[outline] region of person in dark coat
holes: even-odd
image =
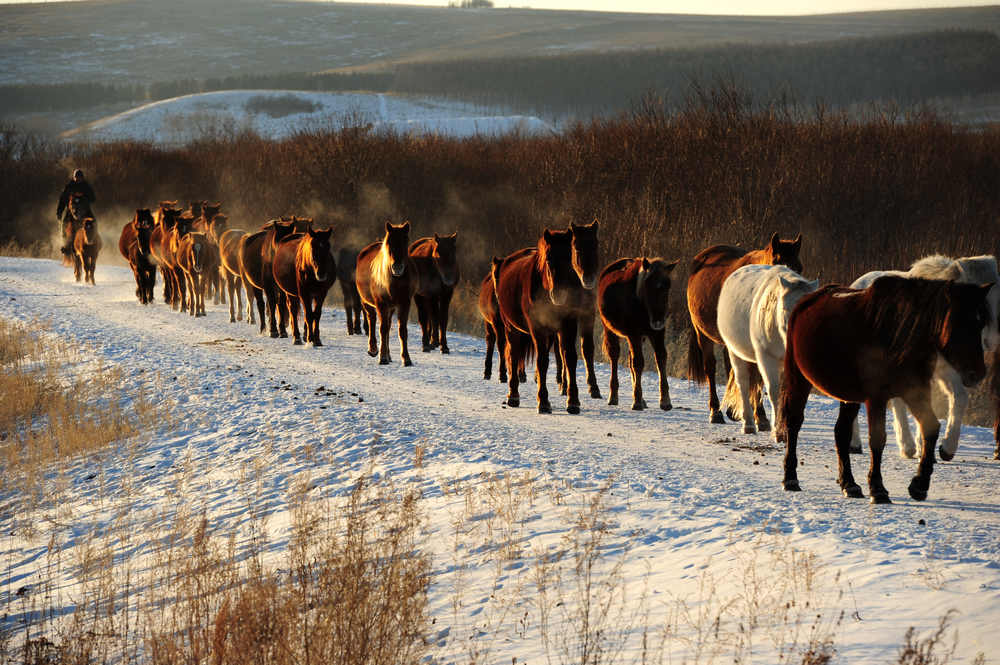
[[[76,169],[70,182],[67,183],[59,199],[57,210],[57,220],[62,223],[64,245],[61,251],[64,255],[72,253],[72,239],[66,231],[69,204],[71,196],[75,194],[81,194],[91,205],[96,201],[96,197],[90,184],[84,179],[84,175],[81,169]]]

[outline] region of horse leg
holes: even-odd
[[[250,319],[249,323],[253,326],[253,303],[256,302],[257,315],[257,321],[260,335],[265,334],[266,324],[266,315],[265,317],[266,304],[263,290],[250,285],[253,293],[253,302],[248,300],[248,308],[250,312]]]
[[[507,333],[501,320],[494,326],[497,342],[497,352],[499,363],[499,383],[506,383],[508,380],[508,369],[509,367],[506,349],[508,345],[507,340]]]
[[[785,358],[784,384],[781,395],[780,420],[786,429],[786,450],[784,460],[784,471],[783,488],[787,491],[802,491],[797,476],[798,461],[796,452],[798,435],[804,420],[804,412],[812,386],[799,369],[794,360],[792,349],[788,348]]]
[[[618,364],[620,353],[620,342],[618,336],[606,328],[602,348],[611,365],[611,376],[609,386],[609,405],[618,405],[619,401],[619,387]]]
[[[285,294],[284,301],[290,314],[294,340],[293,345],[302,345],[303,341],[300,335],[298,318],[299,312],[299,298]],[[308,338],[308,324],[306,324],[306,334]]]
[[[771,410],[774,427],[773,435],[776,442],[782,442],[781,434],[783,431],[778,420],[777,401],[780,390],[780,360],[765,352],[755,349],[756,364],[760,374]]]
[[[426,353],[432,351],[431,338],[431,323],[429,320],[430,316],[428,304],[428,299],[424,296],[415,293],[414,298],[416,306],[419,324],[421,329],[422,352]]]
[[[449,319],[450,302],[453,295],[453,290],[447,288],[438,301],[438,314],[436,323],[439,333],[440,346],[442,354],[450,354],[450,350],[448,344],[446,335]]]
[[[697,333],[697,342],[700,347],[701,351],[703,366],[703,370],[708,380],[709,388],[709,398],[710,422],[714,424],[725,424],[725,419],[720,409],[720,403],[717,395],[716,384],[716,360],[714,350],[714,342],[698,330]]]
[[[276,318],[276,312],[277,306],[275,293],[273,293],[274,287],[268,286],[263,290],[267,308],[269,336],[272,338],[278,338],[279,334]]]
[[[400,303],[397,308],[398,318],[398,336],[400,343],[402,361],[404,367],[413,365],[408,350],[408,331],[407,326],[409,318],[410,299],[406,298],[404,302]]]
[[[78,253],[74,253],[73,255],[74,273],[75,281],[80,283],[82,274],[82,262]]]
[[[871,504],[886,504],[891,503],[888,492],[884,485],[881,470],[881,463],[886,440],[886,401],[867,400],[866,409],[868,418],[871,465],[868,476]]]
[[[520,378],[519,373],[517,370],[519,360],[523,358],[524,346],[527,339],[525,335],[519,331],[513,329],[505,330],[506,342],[507,365],[510,369],[508,386],[509,388],[506,402],[509,407],[519,407],[520,402],[518,389]]]
[[[561,395],[566,395],[568,390],[568,383],[566,379],[564,358],[562,352],[562,348],[558,341],[558,337],[552,337],[549,347],[554,354],[555,360],[555,370],[556,384]]]
[[[926,499],[935,461],[935,452],[934,447],[940,431],[940,424],[932,408],[929,389],[914,391],[904,398],[914,415],[919,425],[922,441],[922,450],[917,473],[910,482],[908,489],[911,497],[918,502]]]
[[[381,304],[378,309],[380,344],[380,357],[379,364],[384,365],[391,363],[391,359],[388,344],[392,318],[392,308]]]
[[[771,430],[771,426],[764,406],[763,385],[761,374],[756,363],[750,363],[750,398],[754,410],[753,412],[758,432],[766,432]]]
[[[567,317],[563,322],[558,334],[558,339],[562,353],[565,377],[563,382],[568,384],[567,412],[571,414],[580,414],[580,405],[576,374],[578,358],[576,348],[576,342],[578,331],[578,320],[574,317]]]
[[[438,316],[439,312],[440,296],[435,295],[427,298],[425,304],[428,310],[428,321],[429,325],[428,332],[429,342],[433,349],[440,347],[440,328]]]
[[[903,458],[912,458],[916,456],[916,444],[910,429],[904,401],[900,398],[894,398],[889,401],[888,405],[893,417],[893,424],[900,455]]]
[[[538,414],[551,413],[552,409],[549,400],[546,379],[549,361],[548,349],[551,343],[551,334],[532,331],[532,342],[535,348],[536,362],[537,408]]]
[[[376,311],[375,307],[367,304],[363,304],[364,314],[365,320],[368,325],[366,326],[369,339],[369,347],[367,352],[370,357],[375,357],[379,354],[376,338],[375,323]]]
[[[160,267],[161,275],[163,283],[163,292],[162,294],[164,302],[169,304],[171,301],[170,285],[170,281],[167,275],[167,268],[161,265]]]
[[[344,306],[347,330],[347,334],[350,336],[355,334],[355,326],[353,317],[355,309],[345,298]]]
[[[364,333],[368,335],[370,326],[374,322],[370,322],[368,317],[362,315],[361,321],[363,325]],[[356,304],[355,313],[356,318],[355,323],[355,328],[357,332],[358,326],[358,307]],[[359,303],[360,301],[360,295],[359,297]],[[364,314],[363,310],[361,314]]]
[[[672,405],[669,393],[668,377],[666,368],[667,356],[665,342],[665,338],[666,330],[654,331],[649,337],[654,353],[658,376],[659,388],[659,406],[661,410],[668,411],[672,409]]]
[[[303,306],[306,312],[307,327],[309,325],[309,341],[313,347],[322,347],[319,330],[323,306],[323,298],[321,297],[303,299]],[[312,321],[310,326],[309,320],[310,314],[309,310],[310,306],[312,310],[311,317]]]
[[[641,335],[630,335],[627,339],[629,350],[630,370],[633,386],[633,397],[632,410],[643,410],[647,408],[647,404],[643,398],[642,385],[642,376],[644,369],[644,359],[642,347],[642,339]]]
[[[752,368],[753,364],[735,355],[731,350],[727,350],[735,380],[738,387],[745,435],[757,433],[754,421],[754,411],[750,397],[750,391]]]
[[[206,288],[208,283],[203,275],[199,275],[198,280],[198,316],[206,316],[205,300],[206,294]]]
[[[838,459],[838,483],[842,489],[843,494],[847,497],[856,498],[864,498],[860,487],[856,483],[852,472],[850,458],[850,449],[853,431],[861,405],[860,403],[842,402],[840,408],[835,427],[835,440]]]
[[[496,334],[492,325],[488,321],[484,325],[485,330],[486,352],[484,363],[484,380],[491,379],[492,372],[493,356],[496,340]]]
[[[289,301],[287,297],[282,297],[283,292],[275,284],[274,288],[276,296],[276,306],[278,318],[279,334],[281,338],[288,338],[288,327],[290,316],[289,305]]]
[[[958,374],[949,366],[947,372],[939,371],[938,376],[939,385],[948,399],[948,414],[944,436],[938,451],[942,461],[949,461],[954,458],[958,446],[963,416],[969,400],[968,390],[964,387]]]
[[[227,272],[226,277],[226,286],[229,296],[229,302],[230,322],[234,322],[238,319],[236,315],[238,310],[242,315],[242,302],[239,308],[236,307],[236,302],[235,293],[236,295],[235,278]]]
[[[594,319],[592,314],[582,317],[579,322],[580,338],[581,349],[585,365],[590,398],[599,399],[602,397],[596,378],[594,355]]]

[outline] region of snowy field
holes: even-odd
[[[512,133],[535,134],[555,131],[551,126],[534,116],[500,115],[493,110],[457,102],[405,98],[383,94],[261,91],[227,91],[189,95],[155,102],[98,120],[63,134],[66,139],[106,141],[130,139],[169,145],[184,144],[200,138],[229,135],[243,131],[252,131],[266,138],[284,138],[298,132],[370,125],[374,131],[390,131],[400,133],[435,133],[455,137]]]
[[[0,317],[23,322],[49,320],[52,334],[85,346],[84,359],[120,369],[129,389],[143,387],[179,404],[177,428],[141,437],[126,460],[113,453],[67,465],[62,502],[30,516],[1,513],[3,577],[2,594],[8,629],[20,626],[18,590],[29,594],[45,575],[55,575],[51,601],[66,611],[75,585],[72,569],[45,571],[47,546],[58,541],[69,560],[86,542],[85,531],[121,518],[116,491],[129,485],[128,522],[134,548],[118,557],[141,557],[150,545],[145,539],[177,498],[206,513],[213,529],[224,531],[246,521],[251,510],[267,516],[271,556],[287,548],[291,484],[308,473],[314,494],[342,498],[365,469],[421,491],[427,518],[423,548],[433,556],[430,608],[434,618],[431,663],[466,662],[473,647],[490,663],[544,662],[548,653],[537,630],[531,585],[533,553],[551,551],[571,535],[572,511],[609,483],[604,566],[618,563],[618,584],[629,591],[620,616],[623,644],[614,662],[640,662],[642,629],[655,633],[672,620],[689,639],[672,642],[662,662],[710,662],[707,652],[694,659],[691,635],[696,618],[677,619],[676,608],[704,606],[707,578],[716,598],[748,599],[747,561],[769,562],[764,551],[811,553],[825,576],[808,609],[835,627],[836,663],[891,663],[910,625],[926,636],[948,610],[957,609],[958,663],[984,652],[987,663],[1000,663],[1000,463],[992,461],[990,431],[966,427],[954,462],[937,464],[927,502],[913,502],[905,490],[916,464],[888,450],[883,469],[894,505],[878,506],[840,496],[831,434],[836,410],[830,400],[811,399],[800,446],[802,493],[785,493],[780,488],[782,451],[763,435],[743,435],[739,424],[709,425],[704,390],[677,379],[670,381],[674,410],[638,412],[585,397],[581,415],[567,416],[556,395],[553,415],[535,414],[532,382],[525,386],[520,410],[502,407],[506,387],[482,379],[484,340],[454,333],[449,356],[420,353],[417,328],[413,368],[400,366],[397,340],[392,338],[393,365],[381,366],[366,355],[362,338],[346,336],[342,311],[328,308],[322,321],[324,348],[295,347],[286,339],[261,338],[245,323],[228,323],[228,307],[208,305],[208,317],[197,320],[171,311],[160,302],[144,308],[135,302],[133,278],[127,269],[98,264],[95,288],[74,284],[70,270],[50,260],[0,258]],[[497,507],[472,510],[467,530],[508,527],[515,552],[502,568],[490,564],[483,547],[455,546],[463,501],[454,484],[486,485],[502,475],[531,479],[531,491],[516,499],[516,516],[497,522]],[[777,663],[774,647],[762,632],[746,662]],[[257,468],[259,505],[248,506],[241,484],[247,468]],[[36,520],[36,535],[28,539],[15,527]],[[599,381],[606,396],[609,368],[599,366]],[[856,473],[865,474],[868,459],[855,457]],[[727,645],[714,662],[733,662]],[[654,391],[655,379],[647,373],[646,391]]]

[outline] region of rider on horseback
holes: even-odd
[[[90,204],[94,203],[96,199],[93,189],[85,179],[81,169],[76,169],[73,174],[72,180],[66,185],[59,199],[57,210],[57,220],[62,223],[64,244],[61,250],[62,254],[72,254],[72,236],[67,231],[67,225],[71,223],[69,205],[71,197],[77,195],[85,199]]]

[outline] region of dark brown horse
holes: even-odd
[[[175,208],[177,201],[161,201],[157,209],[154,213],[154,221],[155,225],[150,240],[150,248],[154,260],[160,267],[163,284],[163,299],[165,303],[172,304],[174,296],[173,291],[173,280],[168,277],[168,267],[164,256],[169,250],[169,237],[182,211]]]
[[[84,220],[88,218],[96,219],[91,207],[89,199],[81,192],[73,192],[70,197],[63,220],[63,265],[73,265],[76,271],[76,265],[74,244],[78,231],[82,228]]]
[[[868,480],[872,503],[891,503],[879,469],[886,438],[886,408],[889,398],[902,397],[920,425],[923,447],[917,473],[908,487],[913,500],[925,500],[934,463],[934,451],[940,425],[931,405],[931,382],[938,353],[956,369],[967,388],[979,382],[986,375],[981,334],[990,314],[986,298],[990,287],[935,280],[883,276],[864,291],[831,285],[803,297],[791,314],[788,326],[781,404],[781,420],[787,432],[783,487],[798,492],[796,445],[808,396],[813,386],[842,403],[835,429],[840,485],[846,497],[864,496],[852,475],[849,454],[853,423],[863,402],[868,415],[871,464]]]
[[[192,231],[183,236],[178,243],[175,256],[177,265],[184,277],[188,296],[188,311],[190,315],[196,317],[205,316],[205,292],[207,288],[207,280],[213,272],[213,267],[217,273],[217,267],[213,262],[213,256],[210,241],[205,233]]]
[[[150,209],[136,209],[133,218],[123,226],[118,245],[119,250],[123,257],[128,261],[129,247],[136,238],[138,229],[142,226],[149,227],[151,231],[155,223]]]
[[[428,352],[439,346],[443,354],[450,353],[446,336],[450,303],[460,275],[457,257],[457,232],[448,236],[440,236],[435,233],[433,237],[425,237],[413,242],[409,248],[409,255],[417,275],[417,286],[414,299],[422,332],[422,352]]]
[[[303,307],[305,318],[303,330],[305,341],[316,347],[322,346],[319,331],[319,326],[324,301],[337,276],[335,262],[332,256],[330,242],[331,228],[319,231],[308,229],[305,233],[288,236],[278,243],[272,263],[272,270],[276,284],[283,294],[291,317],[295,344],[302,344],[298,324],[299,304]]]
[[[356,267],[356,284],[361,297],[369,330],[369,345],[368,354],[373,357],[378,355],[380,364],[391,363],[388,341],[393,312],[397,314],[402,363],[405,367],[412,365],[407,343],[407,324],[411,300],[416,289],[417,277],[408,253],[410,225],[408,221],[400,225],[393,225],[386,220],[383,240],[368,245],[359,252]],[[377,344],[375,331],[376,313],[379,326],[379,341]]]
[[[95,284],[94,273],[97,258],[102,246],[102,241],[98,232],[96,219],[90,217],[85,217],[75,235],[73,244],[74,252],[74,273],[76,281],[80,282],[82,278],[86,283]]]
[[[552,412],[545,381],[548,365],[548,350],[557,338],[568,379],[567,411],[572,414],[580,413],[580,406],[576,378],[577,355],[575,346],[579,319],[582,314],[580,307],[583,285],[573,267],[572,231],[553,231],[546,228],[534,251],[519,251],[507,258],[497,270],[495,285],[498,304],[504,324],[507,341],[507,362],[509,373],[509,389],[507,404],[514,407],[519,406],[519,373],[512,370],[531,351],[535,355],[539,414]]]
[[[594,327],[596,315],[596,288],[598,281],[600,266],[598,236],[599,223],[595,220],[590,225],[579,225],[571,222],[569,229],[572,235],[572,255],[573,267],[583,286],[580,297],[579,331],[589,393],[592,398],[599,399],[601,395],[597,381],[594,366]],[[561,359],[557,354],[557,376],[560,380],[560,387],[562,394],[566,394],[566,385],[565,374],[561,369]]]
[[[671,410],[666,368],[665,330],[671,280],[670,276],[678,262],[669,263],[659,258],[621,259],[607,266],[600,276],[597,299],[599,312],[605,328],[603,349],[611,362],[610,405],[618,405],[618,359],[620,351],[619,337],[625,337],[628,343],[631,375],[633,386],[633,411],[647,408],[642,391],[641,381],[644,364],[642,341],[644,337],[649,339],[654,352],[659,380],[659,405],[662,410]]]
[[[363,306],[356,282],[356,268],[358,251],[351,248],[341,248],[336,259],[337,271],[337,277],[342,291],[348,335],[361,334],[363,325],[363,331],[366,336],[369,332],[367,319],[363,315]]]
[[[119,241],[119,247],[120,251],[129,263],[137,283],[136,295],[141,304],[150,304],[153,299],[153,290],[155,286],[155,266],[151,253],[151,238],[154,227],[154,219],[149,209],[136,209],[133,219],[124,226]]]
[[[287,337],[285,316],[286,312],[284,308],[279,306],[278,287],[274,279],[272,264],[276,246],[285,237],[297,231],[295,222],[272,221],[268,223],[262,231],[244,236],[240,242],[239,258],[242,276],[248,287],[248,297],[252,295],[258,306],[260,332],[263,333],[266,325],[272,338]],[[303,224],[303,230],[311,227],[311,219],[309,225]],[[265,320],[265,305],[268,313]],[[281,317],[280,323],[277,316]]]
[[[186,215],[182,215],[177,218],[173,228],[168,235],[164,237],[163,258],[163,263],[166,267],[165,278],[172,280],[170,289],[172,297],[170,303],[172,308],[183,312],[188,309],[187,279],[177,260],[177,254],[181,241],[191,230],[194,218]]]
[[[255,323],[253,305],[249,286],[244,284],[239,259],[239,250],[242,239],[247,235],[246,231],[239,229],[227,229],[219,235],[218,243],[220,260],[220,273],[227,286],[229,300],[230,322],[234,322],[243,318],[243,289],[247,289],[247,308],[248,322],[251,324]]]
[[[499,383],[504,383],[508,382],[506,359],[506,336],[496,297],[493,272],[503,264],[503,258],[493,257],[490,273],[482,280],[479,293],[478,304],[479,311],[484,321],[485,335],[487,345],[484,369],[484,380],[491,380],[494,348],[496,348],[499,362]]]
[[[718,301],[723,281],[739,267],[754,264],[786,265],[801,274],[803,268],[798,256],[801,248],[801,233],[792,241],[780,239],[775,232],[765,248],[749,252],[739,247],[716,245],[701,251],[693,259],[687,285],[687,302],[693,328],[689,341],[688,364],[688,377],[699,383],[708,382],[710,418],[712,423],[725,423],[716,389],[716,364],[714,344],[724,345],[716,323]],[[759,431],[766,431],[770,429],[762,401],[758,399],[755,405],[755,418]],[[728,370],[728,356],[724,354],[726,361]]]

